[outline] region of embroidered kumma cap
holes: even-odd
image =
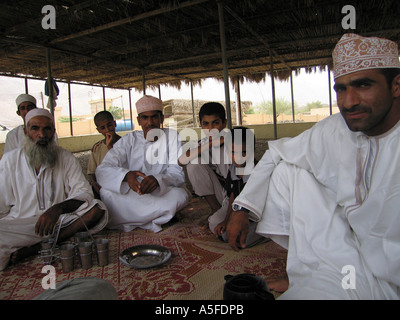
[[[26,94],[20,94],[16,99],[17,108],[23,102],[30,102],[34,104],[36,106],[37,101],[36,100],[32,95]]]
[[[149,95],[145,95],[137,101],[136,104],[137,113],[139,114],[144,112],[153,111],[159,111],[163,112],[162,100],[159,99],[155,97]]]
[[[47,117],[52,120],[52,121],[54,125],[54,119],[51,113],[46,109],[38,108],[36,108],[31,110],[26,114],[25,119],[25,123],[28,124],[31,119],[38,116],[43,116]]]
[[[349,33],[342,36],[333,51],[334,75],[335,79],[341,76],[363,70],[382,68],[400,68],[399,56],[397,43],[387,39],[372,37],[363,37],[353,33]]]

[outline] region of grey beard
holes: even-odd
[[[30,165],[34,168],[38,168],[42,166],[46,166],[52,168],[54,167],[57,161],[58,157],[58,150],[59,148],[52,138],[47,145],[43,146],[36,143],[28,136],[26,136],[23,146],[23,149],[28,159]]]

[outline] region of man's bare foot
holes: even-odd
[[[199,222],[199,226],[201,230],[207,230],[209,227],[209,222],[208,220],[209,216],[205,216],[207,217],[201,219]]]
[[[274,291],[277,292],[281,293],[285,292],[288,288],[289,284],[289,280],[286,274],[284,277],[276,279],[277,280],[269,281],[267,282],[269,289]]]

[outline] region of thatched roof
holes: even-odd
[[[223,78],[218,4],[216,0],[71,0],[67,1],[29,0],[9,0],[0,2],[0,74],[23,74],[43,78],[47,78],[46,52],[50,47],[51,71],[54,78],[69,81],[77,81],[119,88],[142,88],[144,78],[147,86],[167,84],[179,87],[182,82],[198,82],[207,77]],[[334,46],[343,33],[351,31],[342,29],[343,8],[349,1],[311,0],[227,0],[222,2],[224,9],[227,60],[229,75],[232,79],[261,81],[271,69],[270,52],[276,77],[287,78],[291,71],[306,67],[310,71],[331,65],[331,53]],[[400,2],[395,0],[365,1],[350,1],[356,10],[356,33],[386,37],[399,42],[400,38],[399,16]],[[56,29],[42,29],[42,8],[46,5],[53,5],[56,10]]]

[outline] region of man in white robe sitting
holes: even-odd
[[[346,34],[338,42],[333,52],[335,86],[340,114],[332,115],[293,139],[281,139],[269,143],[269,149],[255,168],[243,191],[233,202],[234,211],[227,229],[230,245],[237,249],[244,246],[243,240],[248,228],[248,217],[259,222],[257,232],[270,238],[288,250],[287,264],[288,288],[281,299],[400,299],[400,88],[400,66],[397,43],[385,39],[360,37],[354,34]]]
[[[96,179],[101,186],[100,195],[110,212],[110,219],[108,227],[112,229],[117,229],[127,232],[139,227],[157,232],[161,231],[162,225],[170,221],[179,210],[186,206],[189,200],[189,194],[184,187],[185,179],[183,169],[179,166],[177,161],[181,147],[181,141],[177,131],[170,129],[161,129],[164,120],[162,103],[160,99],[146,95],[137,101],[136,106],[138,115],[137,120],[143,131],[134,131],[122,137],[109,151],[102,162],[96,170]]]
[[[40,250],[40,242],[49,237],[56,238],[59,229],[58,242],[66,241],[77,232],[86,230],[85,224],[91,233],[96,233],[106,226],[108,214],[107,209],[101,201],[94,199],[91,187],[83,174],[82,169],[77,159],[69,152],[59,147],[54,140],[55,129],[53,117],[50,112],[44,109],[35,108],[28,112],[25,118],[27,129],[24,146],[5,153],[0,161],[0,174],[2,181],[0,185],[0,270],[6,268],[10,261],[13,263]]]

